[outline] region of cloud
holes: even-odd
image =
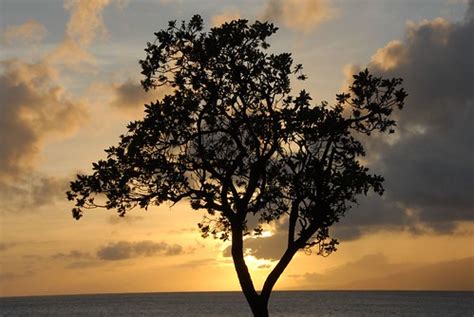
[[[173,268],[190,269],[195,269],[202,266],[211,266],[215,264],[216,260],[213,258],[206,258],[204,259],[200,259],[188,261],[186,262],[173,265]]]
[[[66,29],[67,36],[82,46],[89,46],[97,37],[105,37],[108,33],[103,20],[102,12],[106,6],[110,4],[111,0],[97,0],[93,1],[83,0],[66,0],[64,6],[70,13],[70,17]]]
[[[236,20],[241,18],[241,13],[237,10],[229,10],[231,11],[226,11],[220,14],[216,15],[212,17],[212,26],[216,27],[221,25],[225,23],[225,22],[229,22],[233,20]]]
[[[130,259],[140,257],[163,256],[172,256],[186,253],[180,245],[176,244],[169,244],[165,242],[155,242],[147,240],[133,242],[125,241],[115,242],[99,247],[95,254],[78,250],[72,250],[68,252],[60,252],[50,255],[51,260],[64,261],[68,264],[64,268],[75,269],[80,269],[101,266],[105,264],[109,261],[114,261]],[[189,265],[202,265],[197,262],[195,263],[189,263]]]
[[[329,270],[323,273],[308,273],[300,275],[295,275],[289,276],[299,280],[301,287],[306,288],[335,289],[366,290],[424,290],[428,289],[437,290],[473,290],[474,274],[472,268],[474,264],[474,257],[428,264],[398,263],[391,263],[383,254],[371,254]]]
[[[440,18],[418,23],[408,22],[404,41],[392,41],[376,52],[368,66],[371,71],[384,77],[400,77],[404,79],[404,86],[409,94],[405,109],[397,114],[398,126],[396,137],[391,139],[372,137],[364,140],[369,154],[368,159],[373,170],[385,177],[386,194],[383,200],[378,197],[363,199],[360,206],[351,211],[336,229],[350,238],[356,238],[364,232],[386,228],[404,228],[416,233],[430,232],[450,233],[455,231],[459,222],[474,221],[474,197],[471,192],[474,181],[474,166],[471,161],[474,156],[473,136],[474,132],[474,91],[471,86],[474,81],[474,43],[471,38],[474,31],[473,3],[471,0],[469,11],[463,21],[454,23]],[[380,201],[374,203],[373,198]]]
[[[321,23],[327,21],[335,16],[335,9],[325,0],[268,0],[266,6],[262,15],[262,19],[274,22],[282,23],[289,28],[298,31],[308,32],[312,30]]]
[[[64,65],[77,70],[81,70],[80,66],[84,64],[95,64],[95,58],[88,50],[91,44],[97,40],[106,38],[109,35],[103,19],[103,11],[109,4],[114,3],[119,7],[123,7],[128,3],[125,1],[115,0],[97,0],[93,1],[83,0],[66,0],[64,4],[64,8],[71,13],[67,24],[64,38],[62,42],[56,46],[56,48],[46,56],[46,60],[52,63],[56,63]]]
[[[109,244],[98,249],[97,254],[96,254],[99,259],[109,261],[121,260],[144,256],[153,256],[157,255],[168,256],[178,255],[184,253],[183,249],[180,245],[176,244],[171,245],[164,242],[158,242],[158,243],[151,241],[145,240],[136,242],[121,241]]]
[[[23,169],[32,167],[45,138],[49,136],[63,137],[75,132],[87,117],[84,105],[79,101],[73,99],[66,94],[64,88],[58,83],[56,69],[45,63],[28,63],[18,60],[8,60],[0,62],[2,72],[0,76],[0,94],[1,98],[0,111],[0,179],[18,175]]]
[[[25,270],[27,271],[22,271],[22,273],[5,272],[1,271],[0,274],[0,281],[9,281],[24,278],[29,277],[35,274],[36,272],[33,270]]]
[[[279,260],[283,254],[285,250],[288,238],[287,237],[287,231],[283,228],[276,232],[273,236],[267,237],[261,237],[246,239],[245,242],[246,253],[255,257],[259,259]]]
[[[130,117],[135,117],[143,114],[144,105],[162,98],[172,90],[168,87],[160,87],[146,92],[143,88],[138,80],[128,79],[121,83],[96,83],[90,86],[89,91],[90,94],[99,95],[105,98],[103,102],[119,113]]]
[[[45,176],[35,171],[36,165],[42,149],[47,140],[65,138],[75,133],[78,129],[88,118],[85,104],[69,95],[60,81],[58,70],[50,64],[43,60],[31,63],[15,59],[0,61],[0,211],[35,210],[63,196],[68,183],[65,178]]]
[[[162,96],[162,89],[154,90],[146,92],[138,81],[136,84],[133,80],[128,80],[120,84],[115,84],[111,87],[113,98],[110,104],[110,106],[116,109],[127,112],[133,111],[138,109],[142,110],[145,103],[149,103],[149,102]]]
[[[100,260],[94,255],[88,252],[84,252],[79,250],[72,250],[68,252],[60,252],[50,255],[50,259],[57,261],[66,262],[65,268],[70,269],[79,269],[102,266],[106,263]]]
[[[113,1],[91,1],[73,0],[65,2],[65,7],[71,14],[67,25],[64,40],[44,56],[37,58],[35,62],[26,62],[18,59],[4,60],[0,62],[0,210],[34,209],[49,203],[65,192],[64,179],[43,176],[35,171],[40,152],[47,140],[63,138],[73,134],[88,118],[85,102],[68,94],[60,78],[60,66],[67,66],[83,71],[82,63],[91,64],[95,62],[95,57],[87,51],[92,42],[107,35],[102,16],[103,9]],[[46,33],[45,27],[33,20],[22,25],[7,27],[3,37],[9,41],[16,39],[39,41]],[[124,3],[119,1],[114,3]]]
[[[0,86],[0,180],[10,177],[17,177],[22,171],[29,170],[33,167],[45,139],[51,136],[58,137],[63,137],[74,133],[87,117],[84,103],[69,96],[60,81],[58,68],[56,63],[62,63],[66,65],[78,65],[83,62],[94,63],[94,58],[87,50],[94,40],[107,34],[102,15],[102,10],[113,1],[107,0],[90,1],[78,0],[67,0],[64,8],[70,12],[70,16],[67,26],[64,40],[59,44],[48,54],[34,63],[30,63],[16,59],[1,61]],[[19,38],[36,40],[42,37],[46,32],[44,27],[36,21],[30,21],[22,25],[7,27],[4,36],[7,39]]]
[[[23,211],[37,211],[45,206],[53,204],[57,201],[64,199],[64,193],[69,187],[69,178],[64,178],[47,176],[31,171],[27,176],[23,174],[15,176],[15,181],[13,182],[0,179],[0,211],[14,212]]]
[[[82,261],[76,261],[69,264],[65,266],[65,268],[70,269],[77,269],[94,268],[100,266],[102,266],[107,263],[103,261],[92,260],[84,261],[80,260]]]
[[[404,271],[379,278],[353,282],[345,287],[347,289],[381,289],[385,290],[389,289],[398,290],[424,290],[428,289],[433,290],[473,290],[474,280],[473,268],[474,266],[474,257],[458,260],[442,262],[418,267],[411,270]]]
[[[244,240],[244,250],[245,255],[251,255],[258,259],[264,259],[274,261],[279,260],[285,251],[288,242],[287,229],[287,221],[281,220],[273,223],[274,227],[271,229],[272,235],[270,236],[261,236],[249,237]],[[227,246],[223,251],[223,257],[231,257],[231,246]]]
[[[3,39],[6,44],[11,44],[17,42],[38,43],[42,41],[47,32],[45,27],[40,23],[34,20],[30,20],[20,25],[10,26],[6,28],[3,34]]]
[[[84,64],[95,64],[96,60],[94,56],[84,47],[69,38],[66,38],[60,43],[56,46],[54,50],[49,53],[44,59],[55,64],[60,64],[65,65],[76,70],[80,70],[79,65]]]
[[[10,249],[16,245],[16,243],[10,243],[4,242],[0,242],[0,251],[7,251],[5,250]]]
[[[70,252],[66,253],[61,252],[51,255],[51,258],[54,259],[67,259],[67,260],[71,259],[75,260],[86,259],[92,258],[92,257],[89,253],[80,251],[78,250],[71,250]]]
[[[378,49],[374,55],[372,56],[371,63],[381,69],[385,71],[395,68],[405,57],[406,52],[405,45],[401,41],[397,40],[393,40],[388,43],[385,47]]]

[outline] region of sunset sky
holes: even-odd
[[[280,29],[270,40],[272,52],[291,52],[296,63],[302,63],[309,79],[294,89],[307,88],[316,103],[326,100],[331,104],[359,69],[367,67],[376,74],[388,77],[402,77],[409,96],[404,110],[396,114],[398,122],[397,133],[391,137],[374,135],[366,144],[368,167],[386,178],[384,197],[364,197],[331,232],[341,241],[337,252],[326,258],[298,253],[277,284],[275,289],[411,289],[474,290],[474,1],[452,0],[345,0],[335,1],[313,0],[155,0],[0,0],[0,296],[95,293],[240,290],[228,249],[229,243],[201,238],[197,225],[204,211],[194,211],[184,202],[174,206],[164,205],[144,211],[136,209],[122,219],[112,210],[92,210],[77,222],[71,215],[72,204],[66,200],[65,192],[77,173],[89,173],[92,163],[105,156],[104,149],[118,141],[128,122],[142,117],[143,104],[162,97],[167,91],[159,90],[145,93],[140,85],[139,59],[143,59],[146,42],[154,40],[154,32],[166,27],[169,20],[188,20],[195,14],[201,14],[208,28],[236,18],[273,21]],[[277,222],[261,239],[246,239],[247,260],[258,289],[282,252],[286,237]]]

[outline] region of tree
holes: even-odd
[[[356,75],[348,93],[338,93],[334,107],[325,102],[312,106],[310,94],[303,90],[291,96],[290,78],[305,80],[301,65],[293,65],[291,53],[269,54],[267,38],[278,30],[269,22],[249,24],[247,20],[236,20],[204,32],[202,18],[196,14],[188,23],[171,21],[168,28],[155,33],[156,41],[147,44],[145,59],[140,61],[145,79],[141,83],[146,90],[162,86],[169,86],[174,92],[146,106],[144,119],[130,123],[126,134],[121,136],[119,144],[106,150],[107,159],[93,163],[93,174],[78,175],[67,195],[74,202],[73,215],[78,220],[83,214],[83,209],[101,207],[117,210],[121,217],[135,207],[145,208],[165,202],[177,203],[186,199],[194,209],[206,209],[206,214],[198,225],[204,237],[211,236],[224,240],[231,240],[231,252],[241,288],[255,316],[268,316],[268,300],[275,284],[298,250],[316,248],[317,254],[326,255],[335,250],[338,242],[330,237],[329,230],[357,200],[357,196],[371,190],[382,195],[382,177],[370,174],[358,159],[366,153],[357,136],[370,135],[372,131],[392,132],[396,122],[389,117],[395,107],[402,108],[406,94],[400,86],[402,79],[382,79],[372,75],[366,70]],[[244,258],[243,239],[246,234],[257,235],[262,232],[262,225],[280,219],[288,220],[288,240],[286,250],[267,278],[260,293],[255,289]],[[259,223],[256,228],[249,228],[246,221],[253,216],[258,217]],[[98,195],[105,197],[102,204],[95,201]]]

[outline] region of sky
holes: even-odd
[[[398,122],[397,132],[391,137],[375,135],[364,141],[367,151],[366,163],[372,170],[385,176],[384,197],[365,196],[330,232],[341,241],[338,251],[327,257],[299,252],[276,285],[277,290],[308,289],[341,289],[474,290],[474,88],[474,2],[458,0],[362,0],[358,1],[290,0],[163,0],[159,1],[143,0],[0,0],[0,296],[101,293],[240,290],[226,242],[201,238],[197,226],[204,211],[194,211],[185,202],[134,211],[121,218],[112,210],[91,210],[79,221],[73,220],[65,192],[76,174],[91,171],[91,163],[105,157],[104,149],[117,143],[128,122],[143,117],[143,104],[162,97],[167,91],[159,90],[146,93],[141,89],[139,60],[145,57],[146,42],[154,40],[154,32],[166,27],[169,20],[189,20],[195,13],[203,16],[207,28],[238,18],[273,21],[280,29],[270,40],[272,52],[292,52],[295,62],[302,63],[309,79],[293,88],[309,90],[315,103],[325,100],[331,104],[350,82],[352,74],[366,67],[377,75],[388,77],[402,77],[409,96],[404,110],[396,114]],[[280,223],[275,223],[262,238],[245,240],[248,264],[258,289],[283,251],[285,236]]]

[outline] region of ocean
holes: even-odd
[[[252,316],[242,294],[238,292],[191,292],[189,293],[147,293],[125,294],[72,295],[62,296],[8,297],[0,298],[0,316],[6,316],[143,316],[171,316],[175,317],[222,316]],[[277,291],[272,294],[269,308],[270,316],[406,316],[463,316],[474,317],[474,292],[403,291]]]

